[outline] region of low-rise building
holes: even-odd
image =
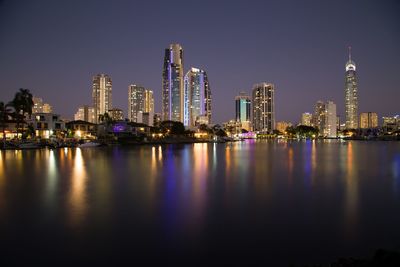
[[[96,124],[85,121],[79,120],[75,120],[77,121],[71,121],[66,123],[66,127],[68,131],[73,137],[78,138],[93,138],[96,136],[97,130]]]
[[[51,136],[57,136],[62,135],[62,133],[66,130],[65,123],[62,119],[61,121],[60,115],[51,113],[35,113],[28,122],[28,124],[32,126],[35,132],[35,136],[48,139]]]

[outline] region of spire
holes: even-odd
[[[349,53],[349,61],[351,61],[351,46],[348,47]]]

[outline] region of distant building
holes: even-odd
[[[265,83],[254,84],[252,93],[253,111],[253,127],[254,131],[261,133],[271,133],[275,128],[275,119],[274,96],[274,85],[269,83]]]
[[[183,65],[183,48],[178,44],[170,44],[169,48],[165,49],[164,63],[163,67],[162,80],[162,117],[163,121],[168,120],[184,122],[184,88]]]
[[[96,121],[95,112],[93,107],[90,107],[86,105],[85,106],[79,107],[77,111],[74,116],[74,120],[77,121],[83,121],[91,123],[95,123]]]
[[[34,97],[32,98],[34,105],[32,109],[32,112],[33,114],[38,113],[51,113],[53,112],[52,107],[50,104],[46,103],[44,103],[42,98],[36,97]]]
[[[184,78],[184,120],[183,122],[185,126],[197,126],[201,124],[205,124],[207,125],[211,123],[211,117],[212,113],[211,108],[211,90],[209,84],[207,75],[205,71],[200,69],[195,68],[191,68],[186,74]]]
[[[251,101],[250,96],[249,96],[244,92],[240,92],[238,96],[236,96],[235,101],[236,120],[241,122],[242,124],[243,129],[248,130],[246,131],[251,131]]]
[[[112,109],[112,82],[111,77],[105,74],[99,74],[94,76],[92,80],[92,94],[95,122],[98,123],[99,119],[99,115],[102,115]]]
[[[234,120],[230,120],[230,121],[223,123],[223,127],[226,133],[230,136],[237,135],[242,133],[242,125],[240,121]]]
[[[292,126],[292,123],[284,121],[279,121],[277,122],[276,123],[276,130],[277,130],[282,133],[285,133],[287,129],[287,128]]]
[[[315,106],[314,113],[312,117],[312,125],[320,131],[320,135],[322,133],[321,129],[323,129],[324,125],[325,107],[325,105],[323,101],[319,100],[320,101],[317,101]]]
[[[329,101],[325,103],[325,109],[323,133],[324,136],[330,138],[336,138],[337,136],[337,122],[336,105],[331,101]]]
[[[312,114],[307,112],[305,113],[303,113],[301,119],[301,125],[310,126],[312,126]]]
[[[113,108],[113,109],[108,110],[108,113],[110,117],[113,121],[120,121],[124,120],[123,110],[122,112],[122,110],[117,108]]]
[[[400,116],[398,115],[390,117],[383,117],[383,122],[382,127],[385,133],[386,132],[393,132],[399,130],[400,130]]]
[[[345,78],[345,121],[347,129],[358,129],[358,92],[357,85],[356,66],[355,62],[351,58],[351,48],[349,48],[349,59],[345,66],[346,71]]]
[[[363,113],[360,113],[360,120],[359,125],[361,129],[376,128],[378,127],[378,117],[377,113],[371,112],[367,112]]]
[[[154,108],[154,104],[153,91],[145,88],[142,86],[133,84],[128,87],[128,117],[129,121],[134,122],[141,123],[145,123],[150,126],[154,125],[153,124]]]

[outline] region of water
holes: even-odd
[[[166,265],[231,265],[246,266],[258,264],[266,266],[287,266],[292,263],[329,263],[340,257],[370,257],[377,248],[400,249],[400,142],[351,142],[329,141],[307,142],[249,141],[229,144],[202,144],[74,149],[10,151],[0,151],[0,231],[1,261],[7,265],[36,264],[48,265],[97,264],[117,265],[124,263],[149,265],[162,261]]]

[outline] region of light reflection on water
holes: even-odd
[[[264,256],[266,261],[273,262],[275,254],[300,261],[304,258],[313,258],[315,248],[328,258],[366,253],[378,247],[389,247],[398,244],[400,215],[394,211],[400,209],[400,143],[316,141],[252,141],[221,144],[157,145],[126,148],[120,147],[85,149],[36,150],[26,151],[0,151],[0,221],[16,225],[28,220],[32,228],[20,227],[10,228],[0,223],[0,234],[14,236],[24,239],[24,235],[13,229],[38,229],[42,237],[49,242],[62,242],[40,230],[44,218],[52,224],[46,226],[50,230],[85,240],[87,246],[99,247],[94,237],[103,235],[112,236],[116,240],[101,244],[101,248],[109,253],[117,246],[124,247],[119,241],[125,235],[150,249],[163,253],[166,246],[171,251],[186,251],[207,253],[208,250],[222,250],[225,254],[233,253],[232,259],[239,259],[241,255],[252,257],[257,249],[267,250],[272,249],[275,253]],[[319,244],[321,239],[330,241],[321,248]],[[378,226],[380,239],[373,234]],[[79,241],[72,238],[71,247]],[[27,219],[26,214],[36,214]],[[250,244],[244,249],[240,244]],[[374,214],[378,209],[379,219]]]

